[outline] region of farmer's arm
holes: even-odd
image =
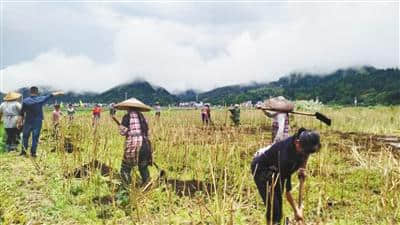
[[[23,103],[21,108],[19,120],[18,118],[17,123],[17,128],[21,128],[23,124],[24,120],[25,113],[26,107],[27,106]]]
[[[39,96],[38,99],[39,103],[43,103],[42,104],[46,102],[53,97],[60,96],[58,95],[62,95],[65,93],[61,92],[54,92],[49,95],[43,96]]]
[[[306,156],[305,160],[303,162],[300,166],[299,170],[298,171],[298,178],[301,179],[305,179],[307,177],[306,168],[309,156]]]
[[[304,220],[303,215],[302,208],[300,208],[297,206],[291,193],[292,186],[291,185],[291,178],[289,177],[286,181],[286,196],[287,200],[291,206],[293,210],[295,215],[295,219],[298,220]]]
[[[120,135],[125,136],[129,135],[128,134],[129,128],[128,130],[130,123],[130,118],[128,114],[124,116],[121,123],[119,127]]]
[[[262,110],[265,115],[270,118],[272,118],[278,113],[272,113],[268,111],[263,109],[264,110]]]
[[[304,220],[303,213],[302,209],[297,207],[293,197],[290,191],[288,191],[287,190],[286,195],[287,200],[291,206],[293,210],[295,215],[295,219],[298,220]]]
[[[277,115],[278,123],[278,129],[274,142],[280,141],[282,139],[284,130],[285,122],[285,118],[284,114],[279,114]]]

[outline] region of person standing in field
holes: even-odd
[[[56,139],[58,137],[59,129],[62,113],[60,108],[61,108],[59,104],[55,104],[54,106],[54,110],[52,114],[53,130],[53,135]]]
[[[213,124],[211,117],[211,111],[210,104],[206,103],[208,104],[205,104],[207,115],[208,119],[211,124]]]
[[[296,205],[291,192],[292,187],[291,180],[291,175],[297,171],[299,176],[300,184],[300,189],[302,189],[305,180],[306,174],[305,170],[308,159],[311,154],[318,152],[321,146],[320,141],[320,136],[317,132],[300,128],[296,134],[282,141],[277,142],[256,152],[251,164],[251,171],[255,182],[262,199],[267,208],[266,213],[266,218],[267,224],[280,224],[282,217],[282,195],[285,188],[286,190],[285,195],[295,214],[296,221],[304,221],[303,210],[303,205]],[[301,194],[303,190],[299,190]],[[302,202],[301,198],[298,202]]]
[[[161,107],[159,102],[156,102],[155,105],[154,110],[155,108],[155,115],[158,121],[160,119],[161,111]]]
[[[19,125],[20,128],[23,122],[23,147],[20,155],[25,156],[28,148],[28,142],[32,133],[32,137],[31,156],[36,158],[36,153],[40,134],[42,125],[43,117],[43,105],[51,98],[56,96],[63,95],[63,92],[55,92],[49,95],[43,96],[39,96],[39,91],[37,87],[30,87],[30,97],[25,98],[23,101],[21,113],[21,119]]]
[[[123,185],[126,188],[131,182],[131,171],[134,166],[138,166],[140,174],[142,178],[142,184],[145,184],[149,181],[150,177],[148,166],[152,164],[152,153],[151,144],[149,138],[149,129],[147,121],[141,111],[149,111],[152,109],[135,98],[131,98],[116,105],[117,109],[123,109],[128,111],[124,116],[121,123],[113,116],[114,121],[118,122],[120,134],[126,138],[125,142],[124,153],[120,171]]]
[[[235,126],[239,126],[240,124],[240,109],[238,104],[235,104],[234,107],[229,109],[229,110],[231,114],[231,116],[230,117]]]
[[[100,120],[101,112],[102,111],[100,105],[98,104],[96,104],[92,111],[93,120],[92,121],[92,126],[94,126],[98,124],[99,120]]]
[[[209,123],[208,110],[206,105],[202,107],[201,112],[201,116],[203,125],[206,125],[204,124],[208,125]]]
[[[2,119],[7,136],[6,145],[6,150],[8,151],[12,151],[17,149],[17,137],[19,133],[17,127],[17,122],[19,118],[21,111],[22,105],[17,101],[21,98],[21,94],[14,92],[9,92],[4,98],[5,103],[4,101],[0,106],[0,118]]]
[[[112,102],[109,106],[109,112],[111,117],[115,116],[116,114],[115,104],[113,103]]]
[[[71,104],[69,104],[67,110],[67,114],[70,122],[73,121],[75,112],[74,106]]]

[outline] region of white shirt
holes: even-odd
[[[19,116],[20,116],[21,109],[22,107],[20,103],[16,101],[4,101],[0,106],[0,111],[2,114],[2,119],[4,123],[4,127],[7,128],[16,128],[16,124]]]

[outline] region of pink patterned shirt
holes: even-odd
[[[138,151],[142,145],[143,139],[141,131],[140,122],[137,112],[131,111],[129,114],[130,118],[129,123],[129,128],[126,127],[122,125],[119,127],[121,135],[126,137],[124,155],[124,159],[128,160],[132,160],[136,162],[138,161]]]

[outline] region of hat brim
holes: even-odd
[[[22,95],[18,93],[12,93],[14,94],[9,95],[11,94],[7,94],[3,99],[5,101],[13,101],[19,99]]]
[[[146,105],[140,101],[134,98],[132,98],[119,103],[113,107],[119,110],[135,110],[143,112],[147,112],[152,110],[152,108],[151,107]]]

